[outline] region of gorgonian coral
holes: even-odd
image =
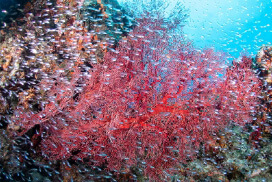
[[[161,178],[175,172],[179,163],[193,157],[201,142],[209,140],[212,133],[218,131],[231,122],[243,124],[252,120],[258,101],[256,95],[260,94],[259,80],[250,69],[251,60],[245,57],[241,63],[236,63],[228,69],[224,63],[226,58],[223,53],[215,52],[211,49],[200,51],[195,49],[184,41],[178,36],[168,36],[167,29],[162,19],[143,18],[130,34],[119,42],[116,49],[109,49],[103,57],[103,64],[93,64],[91,68],[83,71],[78,67],[71,68],[71,76],[67,77],[62,70],[56,76],[42,80],[40,86],[41,90],[48,90],[46,103],[41,111],[37,113],[21,113],[14,122],[21,125],[24,132],[36,125],[40,126],[39,134],[41,138],[40,148],[43,155],[50,160],[77,159],[88,161],[93,165],[105,165],[111,170],[125,170],[133,166],[141,167],[151,178]]]

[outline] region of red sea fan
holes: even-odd
[[[41,148],[43,155],[52,160],[72,159],[88,159],[94,165],[106,164],[109,170],[120,170],[135,166],[142,168],[151,178],[164,177],[168,173],[173,173],[176,166],[188,158],[192,158],[200,143],[209,139],[212,132],[216,132],[223,128],[231,121],[241,124],[251,121],[252,115],[256,112],[254,106],[258,104],[256,95],[260,93],[259,81],[250,68],[250,60],[245,57],[241,63],[236,63],[224,72],[225,55],[211,50],[199,51],[188,45],[178,41],[176,36],[168,37],[166,29],[161,27],[163,20],[144,18],[128,37],[120,41],[117,49],[108,51],[105,55],[103,64],[94,65],[87,75],[76,68],[71,79],[66,79],[61,74],[52,82],[47,79],[43,81],[45,87],[51,86],[48,92],[48,102],[42,111],[36,114],[22,115],[18,121],[23,128],[28,129],[36,124],[40,125],[42,135]]]

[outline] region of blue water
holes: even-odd
[[[165,3],[169,3],[170,7],[164,11],[168,12],[173,11],[173,7],[177,1],[180,1],[188,11],[189,16],[183,30],[186,36],[189,40],[193,40],[195,46],[200,48],[213,47],[217,50],[222,50],[229,53],[231,57],[238,58],[241,53],[245,52],[249,55],[255,56],[262,45],[271,45],[272,39],[271,20],[272,4],[272,0],[225,0],[221,1],[215,0],[164,0]],[[144,0],[117,0],[120,2],[141,2]],[[149,0],[145,0],[145,4],[151,4]],[[140,8],[134,7],[135,12]]]
[[[184,2],[185,6],[189,8],[190,12],[190,17],[187,25],[184,29],[185,32],[190,39],[194,40],[195,44],[200,47],[208,47],[212,46],[219,50],[223,50],[230,53],[232,56],[237,57],[244,51],[254,56],[263,44],[267,45],[271,45],[272,40],[271,31],[271,8],[272,3],[271,0],[229,0],[222,1],[208,0],[188,0]]]

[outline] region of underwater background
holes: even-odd
[[[236,58],[239,57],[241,52],[244,51],[254,56],[262,45],[271,45],[272,40],[271,31],[271,0],[265,0],[252,1],[248,0],[227,0],[223,1],[211,0],[182,0],[181,3],[187,11],[189,16],[183,30],[186,36],[193,41],[196,46],[201,48],[210,47],[230,53],[230,55]],[[167,11],[172,11],[174,6],[178,1],[172,0],[162,0],[166,3],[170,3]],[[120,3],[125,2],[129,2],[129,0],[119,0]],[[146,4],[149,4],[149,1],[145,1]]]
[[[224,1],[204,0],[12,0],[0,0],[0,181],[41,181],[45,182],[52,181],[172,181],[272,181],[272,73],[271,12],[272,0],[228,0]]]

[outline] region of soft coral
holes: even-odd
[[[178,43],[175,36],[171,39],[166,33],[167,29],[161,27],[163,20],[158,19],[144,18],[128,37],[120,41],[117,49],[108,51],[104,56],[104,63],[95,65],[87,75],[76,68],[71,80],[66,80],[60,75],[55,81],[44,83],[45,88],[51,84],[48,103],[40,113],[27,115],[22,115],[19,121],[24,128],[28,129],[37,124],[41,125],[42,140],[41,147],[43,154],[52,160],[72,158],[77,159],[90,159],[92,164],[99,165],[106,163],[110,170],[125,168],[132,166],[144,166],[146,172],[153,177],[165,170],[172,172],[173,168],[188,157],[193,155],[201,141],[209,139],[210,133],[217,131],[224,126],[231,120],[242,124],[250,119],[251,110],[254,114],[254,106],[257,102],[257,98],[252,93],[259,94],[258,80],[250,69],[248,65],[240,66],[236,64],[220,78],[219,73],[223,73],[223,62],[225,58],[222,53],[217,53],[210,49],[199,51],[184,43]]]

